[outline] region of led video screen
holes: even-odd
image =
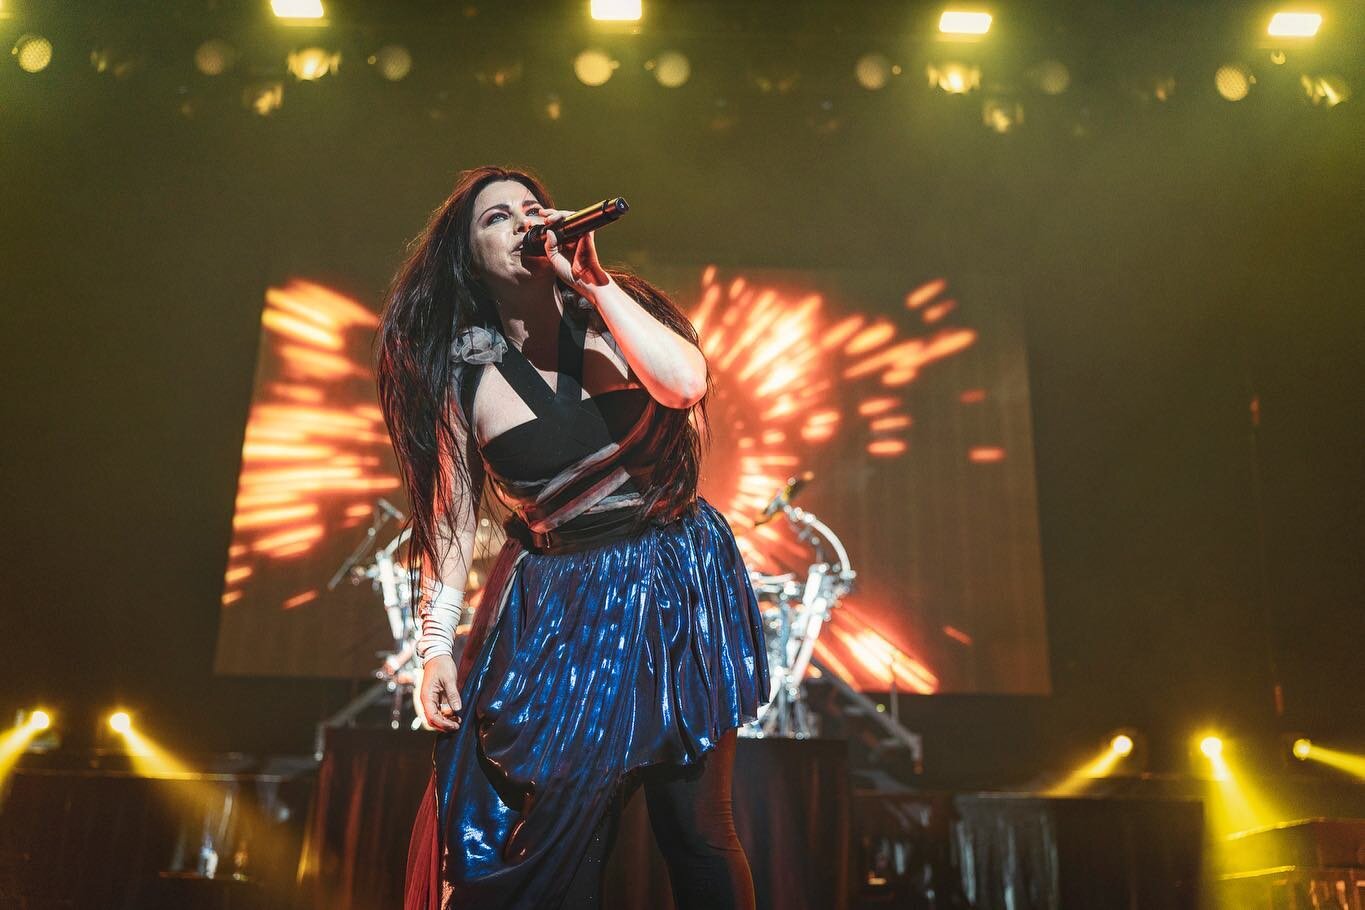
[[[1019,304],[1005,279],[898,274],[892,270],[826,271],[730,270],[707,267],[652,268],[647,277],[671,293],[698,327],[716,385],[708,406],[713,440],[704,466],[700,493],[727,515],[773,616],[784,576],[800,581],[821,557],[783,514],[755,527],[755,519],[790,477],[811,473],[793,504],[828,527],[845,546],[855,578],[853,590],[834,607],[814,649],[818,664],[862,690],[932,693],[1045,693],[1049,686],[1026,359]],[[215,668],[222,674],[371,676],[394,645],[384,594],[363,574],[377,549],[406,554],[393,544],[406,503],[375,395],[370,355],[377,312],[338,289],[299,277],[266,290],[254,397],[245,429]],[[476,584],[498,542],[496,519],[487,523],[472,579]]]

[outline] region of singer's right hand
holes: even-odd
[[[429,660],[424,664],[420,686],[420,704],[426,726],[441,731],[454,731],[459,729],[460,719],[457,714],[461,707],[456,665],[452,657],[448,655],[440,655]]]
[[[589,232],[562,245],[552,230],[547,230],[545,236],[545,253],[553,265],[560,280],[573,287],[590,299],[598,287],[608,284],[611,280],[599,262],[595,246],[594,232]],[[545,224],[551,227],[573,213],[565,210],[547,210]]]

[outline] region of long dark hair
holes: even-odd
[[[455,512],[460,497],[482,498],[472,483],[469,458],[478,458],[471,415],[460,413],[456,364],[451,362],[450,347],[457,331],[496,319],[495,303],[476,275],[470,237],[475,198],[489,183],[512,180],[528,188],[542,207],[553,208],[551,197],[541,181],[527,171],[487,166],[461,172],[449,197],[431,215],[424,229],[408,246],[409,253],[389,286],[376,338],[375,369],[379,400],[410,503],[409,566],[420,560],[421,574],[436,573],[444,556],[440,543],[454,544],[454,536],[438,535],[438,523]],[[651,515],[694,503],[702,456],[710,437],[705,398],[690,410],[660,408],[665,445],[652,476],[658,480],[646,492],[645,511]],[[634,274],[615,268],[607,270],[615,282],[658,320],[696,344],[699,340],[694,326],[667,295]],[[460,451],[451,420],[453,414],[467,433],[468,449]],[[582,318],[565,294],[565,313]],[[708,375],[708,395],[714,382]]]

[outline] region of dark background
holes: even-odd
[[[419,4],[338,6],[323,38],[349,54],[339,75],[315,85],[285,80],[284,108],[264,119],[241,107],[240,86],[255,73],[279,77],[281,50],[302,41],[240,5],[120,6],[0,21],[0,39],[40,30],[58,46],[52,67],[33,77],[0,60],[0,319],[4,319],[2,709],[48,703],[74,743],[116,702],[133,708],[151,734],[174,749],[306,751],[313,722],[353,694],[347,682],[217,678],[210,671],[243,425],[251,391],[263,286],[300,273],[372,300],[383,286],[347,287],[356,275],[387,276],[459,169],[488,161],[531,165],[564,201],[628,194],[635,210],[603,246],[607,258],[744,267],[842,268],[869,260],[915,263],[949,275],[982,271],[1017,277],[1027,336],[1053,686],[1051,698],[938,697],[907,699],[903,718],[926,733],[930,773],[1007,777],[1068,764],[1109,729],[1128,722],[1149,732],[1154,766],[1178,766],[1194,727],[1210,723],[1269,748],[1286,729],[1357,747],[1365,716],[1360,690],[1362,463],[1363,128],[1359,97],[1326,111],[1298,96],[1298,70],[1331,65],[1362,91],[1359,15],[1340,14],[1312,53],[1275,69],[1249,39],[1259,6],[1036,5],[1002,18],[985,68],[1006,82],[1045,55],[1068,61],[1073,86],[1056,99],[1019,89],[1027,120],[1003,137],[981,126],[981,93],[952,99],[924,87],[924,13],[870,3],[854,24],[828,22],[833,6],[757,4],[723,18],[721,5],[686,4],[639,35],[601,38],[624,62],[613,81],[595,91],[576,84],[570,65],[588,27],[580,10],[530,26],[475,4],[472,17]],[[193,72],[193,47],[217,33],[251,50],[235,72],[216,82]],[[419,64],[406,82],[385,85],[363,66],[364,54],[390,39],[408,43]],[[692,56],[693,80],[674,94],[659,88],[637,64],[668,45]],[[124,80],[93,72],[87,53],[102,36],[142,50],[145,66]],[[1247,60],[1262,79],[1246,102],[1227,104],[1212,91],[1212,70],[1230,58]],[[850,77],[856,56],[879,46],[906,69],[885,91],[866,93]],[[524,62],[521,80],[499,90],[476,76],[507,54]],[[780,70],[800,73],[788,94],[762,93],[753,75]],[[1158,70],[1176,75],[1177,93],[1160,104],[1143,87]],[[1284,718],[1274,716],[1271,658],[1284,685]],[[562,102],[559,121],[541,115],[550,92]]]

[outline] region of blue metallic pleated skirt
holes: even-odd
[[[462,725],[458,731],[439,734],[435,750],[434,801],[440,895],[438,906],[458,908],[557,907],[616,791],[632,770],[656,763],[692,763],[710,749],[724,732],[750,721],[767,698],[769,682],[760,613],[744,563],[725,517],[701,498],[694,513],[588,550],[556,555],[530,552],[509,539],[494,567],[461,668]]]

